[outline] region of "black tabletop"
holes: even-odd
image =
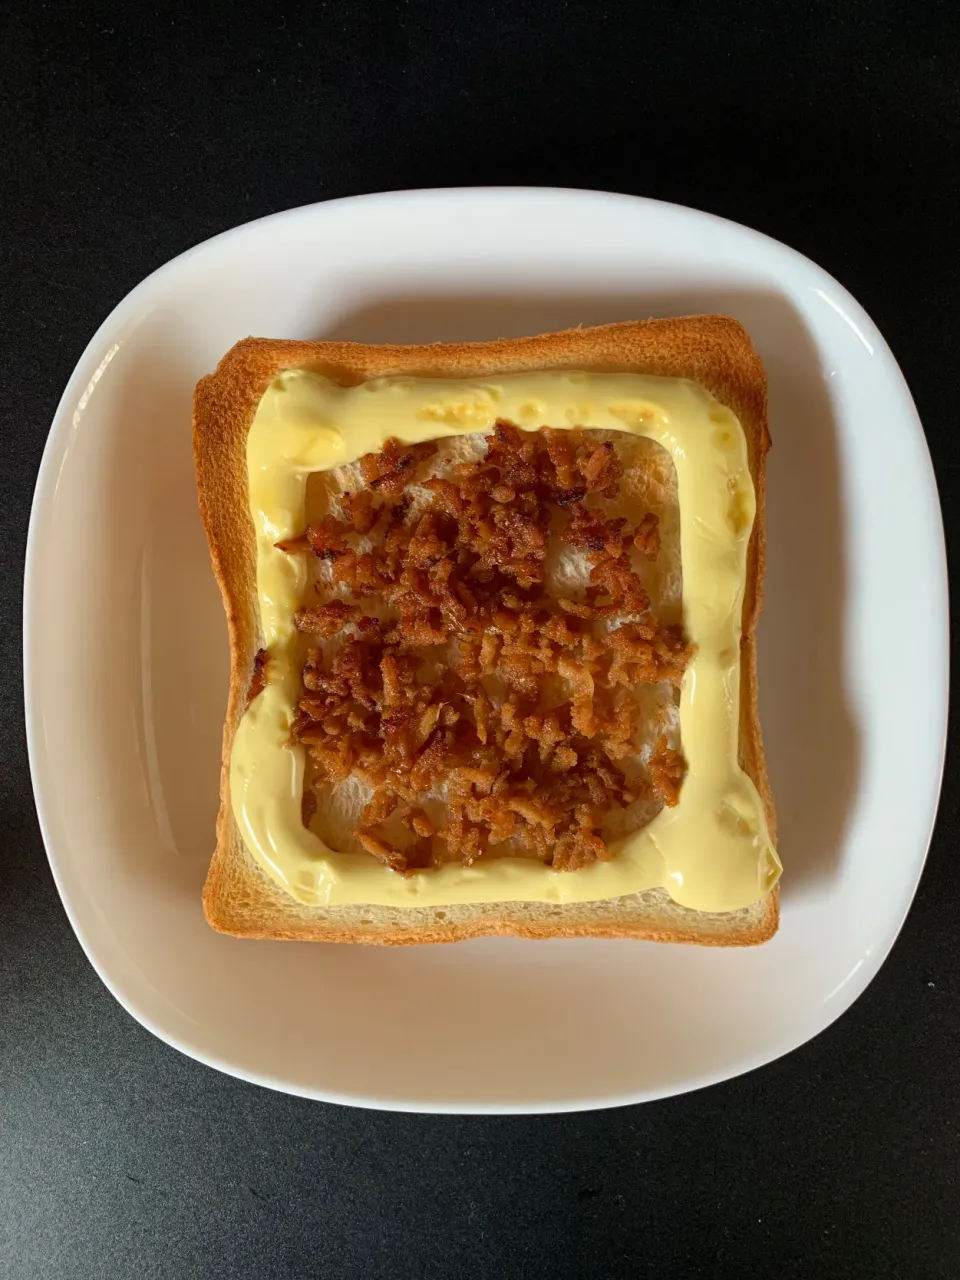
[[[85,960],[56,896],[37,827],[25,754],[20,668],[22,556],[34,477],[56,401],[85,343],[105,315],[148,271],[213,233],[285,207],[363,191],[461,184],[539,184],[621,190],[689,204],[760,228],[814,258],[854,292],[885,333],[915,395],[934,459],[951,541],[960,529],[957,219],[960,164],[957,18],[953,1],[744,4],[529,3],[364,4],[360,0],[263,7],[256,17],[236,6],[12,3],[0,13],[0,301],[2,750],[0,760],[0,1276],[35,1278],[216,1277],[952,1277],[960,1273],[960,981],[957,770],[951,758],[930,861],[901,938],[876,981],[840,1022],[785,1060],[708,1091],[643,1107],[570,1117],[457,1119],[377,1114],[293,1100],[219,1075],[158,1042],[118,1007]],[[897,613],[897,581],[890,581],[890,624],[909,648],[911,620]]]

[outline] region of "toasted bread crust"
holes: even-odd
[[[696,380],[736,413],[745,432],[758,509],[748,551],[741,648],[740,761],[762,796],[772,837],[776,835],[774,803],[768,780],[757,709],[756,627],[761,607],[765,543],[765,458],[769,445],[765,371],[744,329],[730,317],[708,315],[626,323],[495,342],[409,346],[247,339],[237,344],[196,388],[194,404],[194,450],[200,508],[227,617],[231,656],[231,681],[222,747],[221,796],[216,847],[203,893],[206,918],[217,930],[244,937],[399,944],[445,942],[487,935],[511,935],[532,938],[580,936],[634,938],[716,945],[748,945],[764,941],[776,931],[779,917],[779,889],[746,911],[709,915],[677,906],[663,890],[559,907],[545,903],[507,903],[452,906],[442,913],[430,908],[303,908],[270,879],[245,849],[233,817],[229,791],[229,762],[233,737],[244,708],[247,682],[261,640],[256,588],[255,534],[249,510],[246,465],[246,438],[259,401],[273,378],[284,369],[310,369],[345,385],[397,374],[466,378],[532,370],[576,368],[681,377]]]

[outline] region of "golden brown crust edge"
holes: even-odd
[[[761,607],[765,542],[765,459],[769,444],[765,371],[743,327],[730,317],[711,315],[632,322],[494,342],[408,346],[247,338],[234,346],[196,389],[194,403],[194,451],[201,513],[227,618],[231,657],[230,691],[222,745],[221,796],[216,848],[204,888],[203,905],[208,922],[219,931],[247,937],[366,942],[393,945],[455,941],[469,937],[507,935],[534,938],[573,936],[636,938],[715,945],[752,945],[766,940],[776,931],[779,917],[779,889],[768,895],[751,925],[724,932],[627,919],[591,920],[590,902],[564,908],[561,916],[545,909],[543,920],[527,919],[510,908],[529,904],[495,904],[444,924],[409,908],[410,926],[376,927],[373,922],[313,918],[270,880],[243,847],[232,813],[229,794],[229,757],[234,733],[242,713],[250,671],[260,640],[256,598],[255,536],[248,505],[245,440],[258,403],[270,382],[283,369],[306,367],[347,385],[391,375],[474,377],[527,369],[581,368],[690,378],[702,384],[736,413],[744,428],[757,501],[757,513],[749,549],[742,625],[740,759],[761,794],[775,838],[775,812],[766,770],[757,708],[756,627]]]

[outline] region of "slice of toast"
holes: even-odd
[[[761,604],[764,559],[765,457],[769,444],[764,369],[743,328],[730,317],[695,316],[580,329],[530,338],[466,344],[406,346],[248,339],[237,344],[195,389],[194,448],[201,511],[227,616],[231,654],[231,680],[222,751],[221,797],[216,846],[202,897],[206,918],[216,930],[244,937],[398,944],[454,941],[483,935],[624,937],[716,945],[748,945],[765,941],[776,931],[780,911],[777,887],[753,906],[726,913],[699,912],[676,904],[662,888],[586,903],[511,902],[433,907],[338,906],[310,907],[300,904],[264,873],[244,846],[232,814],[229,785],[230,750],[261,638],[256,585],[255,535],[248,500],[246,440],[258,403],[274,376],[286,369],[310,369],[347,386],[391,375],[473,378],[526,370],[567,369],[627,372],[694,379],[737,414],[746,435],[757,510],[748,553],[741,640],[740,762],[763,798],[771,835],[775,839],[775,812],[767,777],[757,711],[756,626]]]

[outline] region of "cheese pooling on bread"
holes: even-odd
[[[261,401],[248,436],[247,459],[251,511],[256,532],[257,578],[263,646],[268,655],[265,687],[252,701],[237,730],[229,762],[232,808],[245,843],[260,865],[298,901],[316,905],[428,906],[518,900],[564,903],[615,897],[662,885],[682,905],[709,911],[733,910],[756,902],[780,875],[760,796],[738,763],[741,612],[755,502],[744,435],[736,416],[692,381],[623,374],[559,372],[510,374],[471,381],[391,377],[345,388],[313,373],[291,370],[274,379]],[[667,449],[676,470],[683,583],[683,629],[693,652],[680,683],[679,723],[687,771],[676,806],[662,808],[646,826],[610,845],[611,858],[565,872],[521,857],[482,858],[475,866],[449,862],[400,875],[368,854],[331,851],[302,821],[306,749],[291,738],[302,693],[303,641],[295,622],[308,588],[306,559],[277,546],[301,536],[306,522],[308,478],[381,451],[389,439],[409,445],[492,432],[499,421],[523,430],[582,428],[644,437]]]

